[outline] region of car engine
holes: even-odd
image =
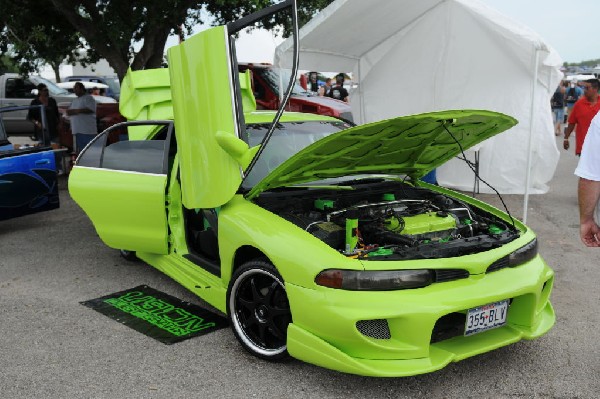
[[[303,229],[346,256],[367,260],[399,260],[453,257],[476,253],[498,247],[518,237],[518,232],[514,226],[485,211],[467,204],[455,198],[428,189],[415,187],[406,183],[388,181],[369,183],[362,181],[351,186],[344,185],[343,189],[286,188],[264,193],[256,200],[258,204]]]

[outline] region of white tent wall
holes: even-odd
[[[548,189],[546,183],[552,178],[559,156],[554,135],[549,100],[562,75],[560,71],[561,59],[536,33],[506,17],[476,0],[428,0],[424,1],[354,0],[337,0],[302,28],[300,35],[300,69],[352,71],[354,79],[359,81],[359,89],[353,92],[350,100],[356,120],[362,123],[411,114],[450,109],[487,109],[511,115],[520,121],[517,126],[481,144],[479,150],[480,176],[502,193],[545,193]],[[462,161],[455,158],[438,169],[438,180],[441,185],[467,191],[473,190],[474,175]],[[275,64],[289,66],[291,42],[285,41],[276,49]],[[531,167],[529,190],[526,186],[529,155]],[[492,192],[481,183],[480,192]],[[467,151],[468,158],[473,159],[473,151]],[[529,153],[530,134],[532,147]]]

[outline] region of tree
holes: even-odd
[[[164,49],[168,36],[174,34],[189,34],[194,26],[209,20],[214,23],[224,23],[235,20],[279,1],[267,0],[205,0],[201,1],[185,0],[165,0],[148,2],[143,0],[46,0],[28,0],[21,2],[13,2],[23,15],[30,16],[37,13],[41,5],[49,5],[69,27],[58,32],[44,28],[43,32],[51,43],[58,35],[75,31],[83,40],[76,47],[88,47],[88,61],[93,57],[106,59],[122,81],[129,67],[134,70],[156,68],[163,66]],[[331,2],[330,0],[305,0],[299,9],[302,21],[306,21],[318,10]],[[276,17],[263,24],[267,29],[284,24],[284,17]],[[53,58],[41,51],[36,51],[37,59],[46,60]],[[26,22],[27,17],[21,18],[23,30],[32,29],[32,24]],[[284,32],[289,30],[289,25],[284,25]],[[35,55],[30,55],[25,59],[32,60]],[[0,3],[11,3],[7,0],[0,0]]]
[[[244,0],[216,0],[207,4],[206,8],[214,17],[215,24],[224,24],[238,19],[245,16],[280,2],[271,0],[256,0],[252,1]],[[298,0],[298,12],[299,26],[303,25],[311,19],[316,13],[330,4],[334,0]],[[282,30],[283,36],[289,36],[291,32],[291,22],[289,14],[283,13],[278,13],[271,18],[261,22],[258,26],[268,29]]]
[[[130,66],[133,70],[162,67],[164,49],[167,37],[183,25],[189,30],[193,24],[202,23],[199,10],[203,3],[191,0],[165,0],[149,2],[141,0],[81,0],[50,0],[53,5],[86,41],[89,46],[102,58],[106,59],[121,80]],[[141,43],[141,48],[136,52],[133,46],[137,43]]]
[[[11,59],[13,65],[17,65],[18,71],[25,75],[38,71],[43,64],[49,64],[55,72],[57,81],[60,81],[59,70],[59,65],[66,59],[73,62],[78,59],[77,48],[81,46],[79,35],[73,31],[72,27],[61,15],[49,1],[23,0],[19,2],[8,0],[0,0],[0,20],[3,28],[0,32],[0,51],[2,55]]]

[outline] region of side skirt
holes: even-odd
[[[137,256],[150,265],[172,278],[194,294],[221,312],[226,313],[226,297],[227,287],[224,287],[220,278],[199,267],[193,262],[177,254],[163,255],[148,253],[142,253],[138,252]]]

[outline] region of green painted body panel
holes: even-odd
[[[168,254],[167,239],[167,216],[164,202],[167,177],[163,175],[123,172],[113,170],[90,168],[75,166],[72,170],[69,177],[69,192],[73,199],[84,209],[94,225],[99,236],[109,247],[137,251],[149,251],[160,254]]]
[[[190,209],[218,207],[229,201],[237,190],[242,180],[241,169],[237,162],[221,148],[215,137],[217,132],[223,132],[238,137],[233,105],[233,97],[228,51],[226,28],[222,26],[203,31],[201,35],[195,35],[179,45],[172,47],[168,50],[169,69],[177,139],[179,151],[180,171],[183,205]]]
[[[173,109],[171,100],[171,96],[169,72],[166,68],[135,71],[129,70],[121,84],[121,91],[119,103],[119,110],[122,115],[129,120],[159,120],[164,119],[169,120],[173,119]],[[147,138],[152,129],[147,126],[130,126],[128,130],[130,140],[141,140]]]
[[[416,179],[420,177],[469,148],[515,125],[517,121],[512,117],[491,111],[479,110],[458,110],[436,112],[399,117],[358,126],[338,132],[316,142],[297,153],[279,166],[253,188],[248,195],[251,199],[261,192],[273,188],[308,182],[319,179],[351,175],[384,173],[393,174],[404,174]]]

